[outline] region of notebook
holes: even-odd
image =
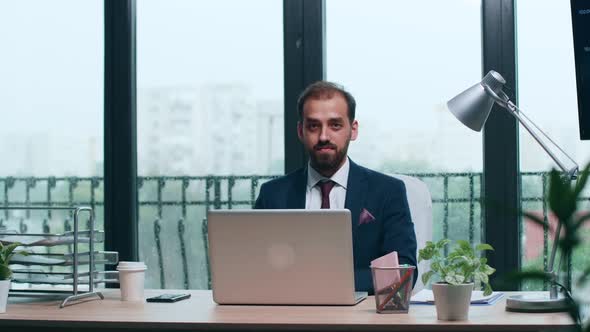
[[[349,210],[323,209],[325,210],[216,210],[208,212],[208,228],[209,250],[213,296],[214,301],[219,304],[266,304],[299,305],[354,305],[366,297],[366,293],[355,292],[354,277],[351,216]]]

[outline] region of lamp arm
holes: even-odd
[[[562,224],[559,221],[556,229],[553,241],[553,245],[551,250],[551,254],[549,262],[545,272],[552,278],[552,282],[549,288],[550,299],[556,299],[558,296],[558,288],[555,282],[557,279],[557,274],[554,270],[554,265],[560,234]],[[563,261],[563,255],[561,259]]]
[[[576,179],[579,168],[575,161],[531,120],[516,106],[502,90],[497,93],[493,91],[490,87],[484,84],[483,87],[486,92],[497,104],[506,109],[518,120],[533,137],[537,142],[562,170],[568,175],[568,179],[572,180]],[[558,287],[556,283],[557,275],[554,269],[555,258],[562,225],[558,223],[555,233],[549,262],[545,271],[552,281],[549,290],[550,299],[557,299],[558,295]],[[571,163],[571,167],[566,166],[549,147],[548,143],[552,145]],[[544,141],[541,135],[548,141]]]
[[[508,100],[505,107],[513,116],[517,118],[520,122],[547,153],[567,175],[571,181],[577,177],[578,169],[578,165],[552,140],[521,111],[518,108],[515,104]],[[550,299],[558,299],[558,286],[554,283],[557,279],[557,274],[554,269],[555,258],[558,246],[558,242],[560,237],[561,227],[561,223],[558,223],[555,233],[549,262],[545,272],[549,275],[552,281],[549,287],[549,295]],[[569,159],[574,166],[568,168],[548,147],[542,140],[540,136],[534,131],[530,124],[531,124],[561,152],[565,157]]]
[[[551,273],[555,273],[555,271],[553,270],[555,259],[557,248],[557,242],[558,244],[561,228],[561,223],[557,223],[557,228],[555,232],[554,240],[553,241],[553,245],[549,262],[547,268],[547,272]]]
[[[579,167],[573,159],[546,134],[516,106],[502,90],[497,93],[492,90],[489,86],[484,84],[483,86],[485,91],[497,104],[506,109],[521,123],[543,149],[559,167],[564,172],[568,174],[568,179],[573,180],[577,178]],[[563,157],[567,159],[571,164],[570,168],[550,149],[548,143],[549,143],[561,153]],[[548,141],[544,141],[543,137],[547,140]]]
[[[519,121],[532,136],[561,169],[564,172],[568,175],[568,179],[572,180],[577,178],[579,168],[575,161],[531,120],[512,102],[508,101],[505,108],[510,111],[511,114],[519,120]],[[542,139],[538,133],[542,135],[556,148],[560,151],[563,157],[567,158],[572,165],[569,167],[550,149],[546,142]],[[532,128],[533,125],[536,128]]]
[[[577,178],[578,170],[578,166],[568,154],[564,151],[523,113],[515,104],[510,101],[506,101],[506,107],[512,115],[516,117],[519,121],[548,154],[567,175],[569,180],[574,180]],[[557,251],[559,238],[562,225],[559,222],[554,236],[550,259],[547,267],[546,272],[552,279],[552,283],[549,287],[549,291],[550,299],[557,299],[558,295],[558,286],[554,283],[557,279],[557,274],[554,270],[555,257]],[[542,140],[540,136],[533,130],[529,123],[533,126],[555,147],[572,163],[572,166],[568,168]]]

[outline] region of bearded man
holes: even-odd
[[[351,160],[347,154],[349,143],[357,139],[359,123],[355,118],[356,103],[352,95],[339,85],[331,82],[319,81],[308,86],[299,97],[297,106],[299,117],[297,128],[299,138],[306,150],[309,157],[308,165],[291,173],[263,184],[255,204],[256,209],[315,209],[326,208],[347,209],[351,210],[356,291],[366,291],[373,295],[373,289],[370,263],[373,259],[397,250],[399,263],[416,266],[416,238],[407,200],[405,184],[400,180],[358,165]],[[414,285],[418,272],[416,268],[414,275]]]

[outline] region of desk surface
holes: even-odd
[[[565,313],[539,314],[529,314],[506,312],[504,299],[491,306],[471,306],[468,321],[448,322],[437,320],[435,307],[431,305],[411,305],[409,314],[376,314],[374,298],[370,297],[355,306],[242,306],[216,305],[212,300],[211,291],[161,290],[146,290],[146,297],[166,293],[191,292],[191,299],[173,303],[133,303],[120,301],[118,289],[104,290],[105,300],[93,300],[59,309],[59,300],[47,300],[16,298],[11,298],[6,314],[0,314],[0,328],[4,331],[6,327],[22,327],[45,326],[44,332],[51,327],[63,330],[86,328],[84,331],[127,328],[148,329],[159,328],[164,329],[234,331],[244,330],[335,331],[339,330],[354,331],[504,331],[512,330],[521,331],[534,331],[549,327],[553,329],[571,326],[572,322]]]

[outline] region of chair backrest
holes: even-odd
[[[432,240],[433,219],[432,212],[432,201],[429,189],[424,182],[414,177],[398,174],[390,174],[394,177],[402,180],[405,184],[408,202],[412,219],[414,223],[418,249],[423,248],[427,242]],[[414,294],[424,288],[421,278],[422,274],[428,270],[430,265],[429,262],[422,261],[418,265],[419,275],[413,291]]]

